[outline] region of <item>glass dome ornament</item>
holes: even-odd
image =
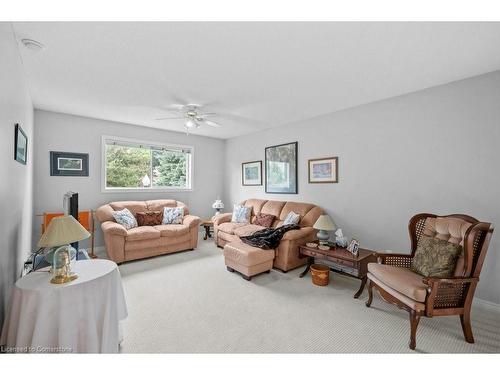
[[[72,272],[71,271],[71,248],[76,252],[76,250],[69,245],[65,245],[58,248],[54,251],[53,256],[52,268],[53,278],[49,281],[53,284],[61,284],[69,282],[74,280],[78,278],[78,275]]]

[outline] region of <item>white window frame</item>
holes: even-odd
[[[178,192],[193,191],[194,189],[193,183],[194,169],[194,146],[177,144],[163,143],[151,141],[128,138],[106,135],[102,135],[101,148],[101,192],[106,193],[117,193],[121,192],[125,193],[132,192]],[[124,188],[118,187],[107,187],[106,184],[107,169],[106,156],[106,144],[111,142],[124,143],[128,143],[146,146],[177,149],[186,149],[190,150],[190,161],[188,164],[188,171],[187,176],[189,183],[189,187],[184,188],[174,187],[162,187],[158,188],[150,187],[138,187],[132,188],[128,187]]]

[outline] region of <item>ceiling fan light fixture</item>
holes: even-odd
[[[198,125],[195,121],[191,119],[187,119],[185,123],[185,127],[190,129],[195,128],[199,127],[198,126]]]

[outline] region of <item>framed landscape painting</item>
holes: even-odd
[[[265,150],[266,183],[265,188],[266,193],[297,194],[298,190],[297,155],[298,142],[289,143],[268,147]]]
[[[262,161],[255,161],[249,162],[242,163],[242,186],[255,186],[262,185]]]
[[[50,176],[89,176],[89,163],[88,159],[89,155],[85,153],[74,153],[62,152],[50,151]]]
[[[18,123],[15,126],[15,132],[14,159],[20,163],[25,164],[27,163],[27,150],[28,146],[27,144],[28,140],[26,135]]]
[[[309,160],[309,166],[308,170],[309,178],[309,183],[338,183],[338,157],[328,157],[330,158],[313,159]]]

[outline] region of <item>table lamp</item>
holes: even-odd
[[[321,245],[327,243],[330,236],[331,235],[327,232],[335,229],[335,225],[333,221],[330,217],[331,216],[324,214],[326,215],[321,215],[314,224],[312,228],[318,229],[317,237]]]
[[[49,281],[54,284],[63,284],[75,280],[78,276],[71,272],[70,263],[72,258],[76,251],[70,244],[90,237],[90,234],[73,216],[67,215],[52,218],[49,224],[38,243],[38,248],[47,247],[53,248],[48,253],[52,255],[52,272],[55,276]]]
[[[223,202],[219,199],[218,199],[213,203],[212,208],[216,208],[216,212],[215,215],[216,215],[220,214],[220,210],[224,208],[224,206]]]

